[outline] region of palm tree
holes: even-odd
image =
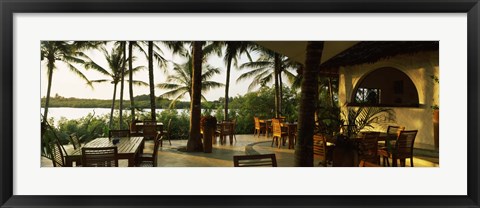
[[[283,86],[282,75],[283,73],[292,84],[296,77],[292,71],[297,69],[300,65],[287,57],[267,49],[260,47],[258,47],[253,50],[260,52],[260,57],[255,61],[251,61],[240,66],[240,69],[250,68],[251,70],[242,74],[237,80],[237,82],[254,77],[248,88],[249,92],[258,86],[264,86],[274,80],[275,90],[275,116],[278,117],[281,113],[282,107],[281,105],[283,94],[282,90]]]
[[[225,48],[225,52],[224,61],[226,64],[227,69],[226,74],[225,93],[224,120],[228,122],[228,116],[229,92],[230,74],[232,62],[234,63],[237,68],[238,60],[238,59],[244,52],[249,58],[252,62],[249,52],[253,47],[253,43],[252,43],[248,41],[226,41],[224,42]]]
[[[122,71],[125,63],[124,58],[123,48],[120,46],[115,46],[109,53],[105,47],[101,47],[100,49],[103,53],[104,57],[108,64],[107,68],[101,66],[94,61],[88,56],[82,53],[78,56],[84,60],[82,62],[86,69],[92,69],[102,74],[111,78],[112,79],[100,79],[90,81],[93,83],[104,83],[109,82],[114,85],[112,103],[111,111],[110,116],[109,127],[111,130],[113,123],[113,113],[115,106],[116,93],[117,85],[121,80]],[[127,80],[133,84],[141,86],[145,86],[148,84],[144,82],[136,80]],[[140,70],[144,68],[143,66],[139,66],[127,71],[128,75],[132,70],[132,73]]]
[[[153,64],[153,41],[148,41],[148,62],[149,80],[150,98],[151,116],[151,120],[154,121],[156,120],[156,113],[155,108],[156,110],[155,101],[154,81]]]
[[[193,63],[191,80],[191,97],[190,110],[191,114],[190,125],[190,133],[189,138],[187,142],[187,151],[191,152],[196,151],[202,151],[203,149],[200,132],[201,106],[201,100],[202,78],[202,63],[204,59],[203,48],[202,48],[205,42],[201,41],[195,41],[192,45],[192,55]]]
[[[150,57],[154,58],[151,60],[152,65],[152,73],[149,77],[149,82],[151,77],[153,78],[153,60],[156,61],[160,68],[166,69],[166,65],[167,61],[165,59],[161,54],[162,52],[159,46],[155,42],[149,41],[129,41],[129,53],[128,57],[129,63],[128,61],[129,69],[129,80],[133,80],[133,75],[132,64],[133,60],[132,55],[134,49],[138,50],[148,59],[150,64]],[[132,124],[135,120],[135,105],[133,91],[133,84],[131,81],[129,84],[130,103],[132,119],[131,120]],[[153,107],[155,110],[155,97],[154,92],[150,91],[153,98],[153,103],[151,99],[151,108]],[[152,48],[151,55],[148,49],[150,44]],[[154,86],[154,83],[152,81],[151,86]],[[153,112],[152,117],[156,115]],[[167,42],[161,42],[163,43],[169,43]],[[166,44],[166,45],[170,47],[170,45]],[[148,74],[150,75],[150,69]],[[146,46],[147,50],[144,49]]]
[[[41,41],[41,60],[47,59],[47,69],[48,79],[46,101],[42,120],[41,131],[41,137],[43,137],[46,128],[45,122],[47,121],[48,115],[50,96],[52,84],[53,73],[56,66],[57,61],[67,64],[68,68],[79,77],[87,82],[87,85],[92,86],[90,82],[87,78],[79,69],[75,67],[72,63],[75,63],[77,58],[75,56],[76,52],[90,48],[94,48],[98,46],[102,42],[89,41],[77,41],[73,42],[61,41]]]
[[[299,115],[298,122],[298,137],[295,146],[295,151],[294,155],[295,159],[295,166],[305,167],[309,167],[313,166],[313,138],[315,122],[314,119],[314,114],[316,106],[318,89],[318,76],[321,56],[323,51],[324,42],[316,41],[310,41],[307,43],[305,67],[302,71],[301,94]]]
[[[189,99],[193,101],[193,96],[192,92],[193,88],[192,84],[193,78],[193,66],[194,57],[188,53],[186,56],[187,60],[185,63],[181,64],[174,63],[173,74],[168,75],[165,83],[157,84],[157,88],[170,90],[159,96],[173,99],[169,107],[174,107],[176,101],[177,101],[186,95],[188,95]],[[216,74],[220,73],[220,69],[213,67],[208,64],[203,64],[202,69],[201,88],[201,92],[204,93],[211,89],[220,87],[225,85],[220,83],[208,80]],[[202,94],[200,99],[207,100]]]

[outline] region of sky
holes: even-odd
[[[85,84],[85,81],[80,78],[69,70],[64,63],[57,61],[56,63],[57,69],[55,69],[52,80],[51,92],[50,96],[53,97],[57,94],[67,98],[71,97],[93,99],[112,99],[113,95],[113,84],[107,83],[95,83],[93,89]],[[239,95],[243,95],[248,92],[248,86],[252,79],[248,79],[237,83],[236,80],[240,75],[248,70],[238,70],[232,63],[230,82],[229,97],[233,97]],[[138,72],[133,75],[133,80],[140,80],[148,83],[148,63],[146,58],[138,51],[133,50],[133,55],[138,58],[133,62],[133,67],[145,65],[145,69]],[[211,65],[221,69],[221,73],[214,76],[211,80],[225,84],[226,80],[226,67],[221,57],[213,55],[208,58],[207,62]],[[169,64],[166,74],[163,69],[161,69],[154,62],[154,80],[155,84],[163,83],[171,70],[173,66]],[[97,63],[104,68],[109,68],[102,53],[97,50],[90,50],[85,52],[90,57]],[[46,61],[41,61],[41,97],[46,96],[47,88],[47,74]],[[208,101],[216,100],[225,95],[225,87],[220,87],[206,92],[204,95]],[[86,70],[80,65],[76,65],[86,76],[90,80],[109,78],[93,70]],[[172,55],[172,52],[168,49],[161,47],[165,58],[179,64],[183,63],[186,61],[177,55]],[[149,94],[149,86],[144,87],[134,86],[134,96],[145,94]],[[124,100],[129,100],[128,84],[125,84],[124,95]],[[247,57],[244,55],[239,59],[238,66],[248,61]],[[166,92],[166,90],[155,88],[155,95],[158,96]],[[119,98],[120,85],[118,85],[116,99]],[[109,52],[113,44],[109,43],[106,48]],[[254,61],[259,55],[252,54]],[[186,101],[189,100],[187,96],[180,100]]]

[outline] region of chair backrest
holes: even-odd
[[[258,117],[254,117],[255,129],[260,129],[260,122]]]
[[[145,123],[143,127],[143,135],[144,137],[148,137],[155,138],[157,135],[157,128],[156,124],[147,124]]]
[[[313,154],[319,156],[322,161],[325,161],[327,156],[326,141],[326,139],[324,135],[321,135],[315,134],[313,138]]]
[[[273,131],[272,129],[273,135],[275,137],[280,137],[282,136],[282,132],[281,128],[280,121],[279,119],[272,119],[272,127]]]
[[[401,131],[395,144],[395,149],[394,153],[395,153],[397,158],[399,159],[404,158],[408,158],[413,156],[413,149],[416,136],[418,130],[411,130],[407,131]]]
[[[399,133],[405,129],[405,127],[397,126],[388,126],[387,131],[387,136],[389,140],[396,140],[398,137]]]
[[[156,138],[155,139],[153,152],[152,156],[153,154],[153,167],[157,167],[158,154],[158,150],[160,146],[161,141],[163,136],[162,134],[157,134]]]
[[[82,166],[85,167],[118,167],[118,154],[117,147],[115,146],[113,147],[107,147],[91,148],[83,147],[82,150]]]
[[[223,134],[230,134],[234,132],[233,126],[234,128],[234,123],[232,122],[222,122],[220,129],[220,132]]]
[[[366,132],[361,142],[360,143],[360,157],[365,160],[369,162],[374,162],[378,161],[377,155],[378,147],[378,138],[380,134],[380,132]]]
[[[380,165],[373,163],[363,160],[361,160],[359,164],[359,167],[381,167]]]
[[[109,138],[116,137],[130,137],[130,131],[128,130],[110,130],[109,133]]]
[[[275,154],[261,154],[259,155],[241,155],[233,156],[234,163],[234,167],[262,167],[260,166],[269,167],[277,167],[277,163]]]
[[[60,144],[58,141],[54,141],[50,146],[51,150],[51,159],[54,167],[63,167],[65,164],[63,149],[62,149]]]
[[[70,141],[72,144],[75,150],[81,147],[81,143],[79,139],[76,135],[72,134],[73,135],[69,135]]]

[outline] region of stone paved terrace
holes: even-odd
[[[285,146],[281,148],[271,147],[271,137],[266,138],[265,136],[255,137],[252,135],[237,135],[233,145],[227,144],[228,145],[213,144],[213,153],[208,153],[198,152],[194,153],[177,151],[179,147],[186,146],[188,140],[172,140],[172,146],[169,145],[168,141],[164,141],[163,147],[160,147],[158,157],[158,167],[233,167],[233,156],[235,155],[275,153],[277,158],[278,166],[283,167],[293,167],[294,161],[294,149],[289,149]],[[414,162],[416,167],[437,167],[439,163],[438,157],[433,156],[426,154],[421,150],[414,150]],[[144,153],[152,152],[153,146],[153,141],[146,141]],[[42,157],[42,167],[52,167],[52,162],[48,159]],[[127,166],[127,161],[121,160],[120,159],[119,164],[122,168]],[[65,146],[66,149],[71,148],[70,144]],[[407,167],[410,164],[407,159]],[[318,161],[315,161],[315,165],[318,165]],[[421,155],[416,154],[418,151]]]

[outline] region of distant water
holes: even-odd
[[[53,125],[57,125],[59,120],[63,117],[69,120],[82,118],[83,117],[87,116],[89,113],[96,116],[110,115],[110,108],[81,108],[61,107],[52,107],[54,108],[49,108],[48,117],[51,118],[53,117],[55,124]],[[177,109],[178,114],[180,114],[189,110],[185,109]],[[129,110],[125,110],[123,111],[125,116],[129,116],[131,111]],[[159,114],[166,109],[156,109],[156,113]],[[143,112],[150,112],[150,109],[143,109]],[[44,112],[44,108],[41,108],[41,112],[39,113],[43,114]],[[119,110],[114,110],[114,114],[118,114]],[[212,114],[216,113],[216,109],[212,110]],[[206,111],[202,108],[202,112]]]
[[[56,125],[59,120],[63,117],[64,117],[69,120],[74,119],[78,119],[86,116],[90,113],[95,115],[96,116],[110,115],[110,108],[82,108],[60,107],[55,107],[53,108],[49,108],[48,115],[49,119],[53,117],[55,124]],[[131,115],[130,114],[130,110],[123,110],[125,116]],[[185,109],[177,109],[177,110],[179,114],[183,112],[184,111],[188,111]],[[156,109],[157,114],[161,113],[165,109]],[[150,109],[143,109],[144,112],[150,112]],[[45,113],[44,112],[44,108],[41,108],[41,114]],[[118,113],[118,110],[114,110],[114,113]]]

